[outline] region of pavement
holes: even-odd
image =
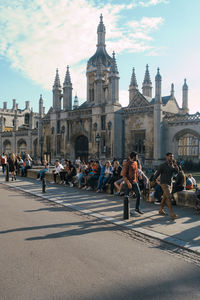
[[[42,193],[42,186],[41,182],[34,179],[18,177],[16,181],[5,181],[5,176],[0,173],[0,184],[4,184],[9,187],[13,187],[17,189],[62,205],[106,221],[126,229],[132,230],[137,233],[150,237],[175,246],[179,248],[185,249],[200,255],[200,214],[193,209],[187,207],[173,206],[173,211],[180,217],[173,221],[167,216],[162,216],[158,214],[159,206],[152,203],[147,203],[146,201],[142,201],[141,208],[144,213],[143,215],[136,214],[127,220],[123,220],[123,197],[115,196],[107,194],[90,191],[81,190],[75,187],[70,188],[59,184],[51,184],[47,182],[46,193]],[[135,206],[135,199],[130,198],[130,204],[132,210]]]

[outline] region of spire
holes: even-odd
[[[77,93],[74,99],[74,102],[73,109],[77,109],[79,107],[79,103],[77,95]]]
[[[113,61],[111,67],[111,72],[114,73],[118,73],[118,70],[115,56],[115,52],[113,50]]]
[[[155,81],[161,81],[160,69],[158,67],[157,69],[157,73],[155,79]]]
[[[98,39],[97,47],[105,47],[105,35],[106,31],[105,27],[103,23],[103,17],[101,13],[100,18],[100,22],[97,29]]]
[[[67,66],[67,69],[64,82],[63,85],[64,86],[69,85],[67,84],[71,84],[71,79],[69,70],[69,66]]]
[[[143,86],[145,84],[152,85],[152,83],[150,77],[148,66],[148,65],[147,63],[146,68],[145,75],[143,83]]]
[[[174,98],[174,84],[172,82],[171,87],[171,97]]]
[[[135,73],[135,69],[133,68],[132,72],[131,81],[129,87],[129,103],[131,102],[134,97],[138,92],[138,86]]]
[[[152,83],[150,77],[148,66],[148,65],[147,63],[146,68],[145,75],[142,88],[143,92],[143,95],[148,98],[152,98]]]
[[[188,113],[189,112],[188,103],[188,86],[186,82],[186,79],[184,79],[184,83],[182,89],[182,108],[184,113]]]
[[[131,88],[131,86],[137,89],[138,89],[138,86],[135,73],[135,68],[133,67],[131,79],[130,86]]]
[[[40,95],[39,104],[39,113],[42,118],[43,116],[43,101],[42,94]]]
[[[58,72],[58,69],[56,69],[56,74],[54,83],[53,88],[54,89],[62,88],[61,87],[60,80]]]
[[[157,68],[157,73],[155,77],[155,101],[156,103],[160,103],[162,102],[161,93],[161,83],[162,79],[160,74],[160,70],[161,69]]]
[[[63,109],[66,110],[71,110],[72,108],[72,84],[69,70],[69,66],[67,66],[67,68],[65,78],[63,85]]]
[[[186,79],[184,79],[183,89],[185,90],[188,89],[188,86],[186,82]]]

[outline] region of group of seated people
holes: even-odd
[[[106,161],[105,164],[101,164],[98,160],[90,160],[87,164],[78,160],[76,160],[74,165],[70,160],[65,160],[64,165],[59,162],[59,160],[56,160],[55,167],[52,171],[54,180],[53,183],[56,183],[59,177],[61,184],[69,185],[71,187],[76,183],[80,189],[85,189],[89,191],[95,191],[98,193],[105,191],[110,184],[110,193],[121,196],[125,193],[123,192],[124,180],[122,174],[122,169],[125,164],[127,160],[124,160],[121,167],[119,160],[115,160],[111,163],[110,161]],[[138,174],[138,182],[141,190],[147,190],[149,187],[149,181],[147,177],[141,169],[139,169]],[[43,170],[38,173],[38,179],[42,179],[42,175],[50,170],[45,165]]]
[[[105,164],[101,164],[98,160],[90,160],[87,164],[77,159],[74,164],[69,160],[66,159],[62,165],[57,159],[53,171],[52,171],[54,180],[53,183],[56,183],[59,177],[61,184],[69,185],[72,188],[75,182],[80,189],[85,189],[89,191],[93,191],[100,192],[105,191],[110,184],[110,193],[120,196],[124,195],[123,189],[124,185],[124,179],[122,175],[122,170],[128,160],[123,160],[122,165],[120,165],[119,161],[115,160],[111,163],[110,161],[106,161]],[[152,181],[153,175],[149,179],[142,170],[140,162],[138,160],[138,182],[140,190],[143,191],[143,196],[147,201],[149,198],[150,190],[154,191],[150,194],[153,196],[155,204],[160,204],[162,198],[163,192],[158,178]],[[196,181],[191,173],[187,176],[183,172],[181,165],[179,165],[179,170],[174,178],[172,190],[172,204],[175,204],[174,194],[185,189],[191,189],[196,187]],[[38,179],[42,179],[45,173],[49,171],[49,164],[44,160],[44,167],[38,174]]]
[[[23,158],[21,155],[17,155],[17,174],[20,174],[21,171],[21,177],[26,177],[27,175],[27,170],[32,168],[32,159],[29,154],[26,154]]]

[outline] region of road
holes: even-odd
[[[0,292],[0,300],[31,300],[35,299],[56,300],[67,299],[71,300],[106,299],[137,299],[200,299],[200,267],[174,254],[170,254],[165,250],[148,243],[138,241],[122,231],[120,227],[106,223],[104,221],[93,218],[38,198],[1,185],[0,190]]]

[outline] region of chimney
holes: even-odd
[[[3,109],[6,110],[7,110],[7,102],[3,102]]]
[[[25,101],[25,108],[26,110],[30,109],[30,101]]]
[[[19,104],[16,104],[16,110],[18,110],[18,108]]]
[[[16,99],[13,99],[13,110],[17,109],[16,108]]]

